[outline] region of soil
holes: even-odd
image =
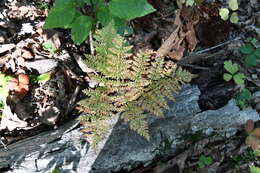
[[[32,1],[20,0],[1,0],[0,5],[0,67],[2,73],[15,77],[24,72],[27,76],[40,75],[39,70],[43,73],[50,72],[51,79],[44,82],[34,82],[30,81],[28,93],[24,96],[18,96],[14,93],[7,98],[10,116],[17,115],[20,119],[18,125],[14,119],[10,118],[1,126],[0,134],[2,142],[7,145],[16,141],[39,133],[52,128],[57,128],[67,121],[78,116],[78,112],[75,108],[77,102],[82,96],[81,90],[90,85],[90,81],[87,76],[87,70],[80,65],[77,57],[81,57],[90,52],[88,40],[79,46],[72,43],[68,30],[58,29],[42,30],[44,21],[53,2],[49,0],[36,0]],[[220,2],[204,2],[198,7],[189,7],[183,6],[179,13],[173,13],[179,7],[175,1],[167,0],[148,0],[158,11],[134,20],[129,23],[135,32],[127,38],[134,47],[134,52],[143,49],[151,49],[173,61],[198,76],[192,80],[191,84],[198,85],[201,92],[199,103],[202,111],[217,109],[223,106],[239,92],[239,88],[233,81],[227,82],[223,79],[224,70],[223,65],[225,60],[231,60],[239,64],[240,69],[245,75],[245,86],[253,93],[260,90],[260,63],[248,69],[243,66],[243,56],[238,50],[248,37],[257,38],[259,47],[260,34],[259,29],[260,21],[259,5],[253,1],[241,0],[238,12],[240,20],[238,24],[233,24],[228,21],[223,21],[218,14],[218,9],[224,5]],[[212,156],[214,160],[213,172],[248,172],[248,164],[260,165],[257,157],[252,157],[252,151],[244,145],[245,135],[242,129],[233,138],[225,139],[214,136],[201,139],[200,142],[188,141],[186,146],[180,151],[171,155],[160,156],[154,162],[145,168],[141,165],[138,169],[132,171],[132,173],[143,173],[154,172],[158,173],[177,172],[210,172],[209,168],[197,169],[198,157],[202,154]],[[260,113],[260,99],[250,101],[248,106],[252,106]],[[51,42],[57,51],[53,52],[46,50],[42,45],[46,42]],[[205,146],[196,152],[192,152],[194,144]],[[12,46],[5,50],[1,45]],[[46,70],[40,68],[44,62]],[[173,34],[176,34],[174,40],[170,40]],[[161,162],[165,166],[157,166]],[[8,126],[14,129],[3,128]],[[30,68],[33,64],[36,68]],[[234,156],[240,159],[239,162]]]

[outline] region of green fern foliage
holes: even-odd
[[[85,89],[84,92],[87,98],[80,101],[81,109],[87,114],[80,119],[84,121],[87,129],[93,129],[93,134],[100,135],[100,133],[95,133],[94,131],[101,131],[102,125],[94,128],[89,124],[92,122],[103,121],[104,117],[110,117],[119,112],[122,112],[121,116],[125,121],[129,122],[130,128],[137,132],[139,134],[149,139],[149,135],[148,124],[145,118],[145,113],[150,113],[159,117],[163,117],[163,111],[168,108],[167,100],[173,100],[173,93],[177,93],[181,88],[181,84],[188,82],[192,79],[193,75],[189,73],[189,72],[177,67],[172,61],[166,61],[163,57],[159,57],[153,52],[149,50],[144,50],[139,52],[135,55],[131,54],[132,47],[128,45],[124,38],[117,34],[115,29],[113,28],[113,24],[110,24],[94,34],[94,43],[96,54],[94,55],[87,55],[86,65],[98,72],[90,77],[100,83],[100,86],[94,89]],[[90,120],[94,117],[94,121]],[[98,139],[98,137],[94,137],[93,138]]]
[[[135,131],[142,136],[143,136],[147,139],[149,139],[150,136],[149,135],[148,123],[147,122],[145,119],[144,112],[144,110],[133,102],[132,103],[128,103],[126,106],[126,110],[128,110],[123,113],[122,117],[126,122],[130,122],[130,128]]]
[[[108,123],[111,117],[106,116],[105,118],[104,115],[101,119],[101,117],[95,117],[83,116],[85,117],[80,117],[81,123],[85,128],[84,128],[80,131],[84,134],[83,136],[88,139],[91,144],[92,147],[96,150],[96,149],[98,145],[104,138],[106,134],[110,127],[110,126]]]

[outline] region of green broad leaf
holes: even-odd
[[[93,0],[95,1],[91,0],[90,0],[91,2],[91,6],[94,7],[94,11],[96,12],[100,10],[102,8],[107,7],[107,2],[106,4],[104,0]]]
[[[85,41],[90,32],[92,27],[92,23],[93,21],[91,17],[87,16],[80,16],[73,22],[72,26],[71,35],[72,35],[72,39],[76,44],[80,44],[84,41]]]
[[[238,4],[237,0],[229,0],[228,3],[229,8],[233,10],[233,11],[238,10]]]
[[[249,100],[250,99],[252,95],[250,91],[248,89],[244,88],[238,95],[236,98],[242,100]]]
[[[233,12],[231,15],[230,20],[230,22],[235,24],[238,23],[239,20],[237,12]]]
[[[243,73],[238,73],[234,75],[233,78],[236,84],[242,87],[244,84],[244,79],[245,77]]]
[[[236,99],[235,101],[237,106],[243,110],[244,109],[247,107],[246,101],[244,100],[238,100]]]
[[[251,94],[252,95],[250,91],[248,89],[244,88],[241,92],[236,95],[235,98],[236,103],[241,109],[245,109],[247,107],[248,103],[248,102],[251,98]]]
[[[203,155],[202,154],[199,158],[199,163],[198,161],[199,168],[203,168],[212,164],[213,163],[213,159],[211,157],[207,157]]]
[[[74,16],[74,20],[73,18],[72,23],[70,23],[64,26],[65,29],[71,29],[72,28],[73,20],[74,22],[76,18],[77,19],[80,15],[81,17],[81,13],[78,11],[77,10],[75,15]]]
[[[148,0],[111,0],[109,3],[109,9],[111,14],[115,16],[126,20],[130,20],[135,18],[144,16],[155,11],[157,11],[146,1]]]
[[[260,48],[258,48],[254,51],[254,55],[257,56],[258,59],[260,59]]]
[[[51,79],[51,72],[47,72],[49,73],[40,74],[42,75],[37,76],[35,80],[38,82],[45,82]]]
[[[73,7],[66,7],[68,6],[60,7],[56,7],[54,6],[50,11],[48,16],[45,21],[43,28],[45,29],[54,28],[67,28],[68,24],[69,26],[73,20],[75,15],[76,15],[76,9]]]
[[[250,169],[250,173],[260,173],[260,168],[259,167],[251,166]]]
[[[222,8],[219,10],[219,14],[221,17],[221,19],[226,20],[228,20],[229,16],[229,10],[226,8]]]
[[[227,73],[224,73],[223,78],[225,81],[230,81],[232,79],[232,75]]]
[[[115,28],[117,31],[117,33],[123,36],[131,35],[133,33],[133,29],[127,25],[128,22],[126,20],[122,19],[115,17],[117,18],[112,19],[114,20],[114,24]]]
[[[224,61],[224,67],[229,73],[234,74],[237,72],[238,72],[239,69],[238,64],[234,63],[233,64],[231,60],[228,61]]]
[[[245,62],[244,62],[246,67],[249,68],[253,66],[257,65],[257,57],[253,54],[251,55],[247,55],[245,58]]]
[[[186,1],[185,5],[188,6],[193,6],[194,2],[194,0],[186,0]]]
[[[55,0],[55,3],[53,8],[71,8],[76,7],[77,3],[75,0]]]
[[[108,25],[111,21],[112,21],[113,17],[110,12],[108,8],[106,7],[102,8],[101,8],[97,11],[97,15],[96,13],[98,21],[104,26]]]
[[[239,48],[241,49],[239,49],[241,53],[246,54],[252,54],[253,53],[255,49],[253,45],[249,43],[245,44],[244,45]]]

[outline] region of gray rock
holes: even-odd
[[[177,145],[183,142],[179,138],[188,131],[195,130],[204,130],[209,133],[215,131],[222,133],[227,133],[231,135],[246,122],[246,119],[259,120],[259,116],[257,112],[250,108],[240,111],[232,99],[227,105],[220,109],[201,112],[197,103],[200,93],[199,89],[195,86],[186,85],[176,98],[176,102],[169,102],[170,110],[165,112],[165,118],[160,119],[150,115],[146,115],[149,121],[149,125],[151,137],[150,142],[129,129],[128,125],[119,119],[120,115],[116,115],[110,122],[113,127],[109,132],[105,139],[99,144],[98,148],[95,152],[90,148],[88,143],[82,143],[81,138],[80,128],[77,128],[77,121],[73,121],[55,130],[49,131],[13,144],[9,145],[7,150],[0,148],[0,168],[9,166],[14,170],[7,172],[24,173],[35,172],[37,171],[41,173],[49,172],[55,168],[59,168],[60,173],[88,172],[93,173],[108,173],[112,171],[117,171],[121,169],[131,169],[142,163],[148,163],[153,159],[160,144],[167,138],[171,143],[173,152],[177,150]],[[74,129],[70,127],[74,125]],[[210,132],[208,129],[212,129]]]
[[[15,44],[2,44],[4,45],[0,45],[0,54],[5,52],[8,51],[13,50],[11,49],[15,48]]]
[[[36,59],[32,61],[26,61],[25,63],[25,67],[31,70],[35,70],[39,73],[41,74],[46,73],[52,70],[58,66],[58,61],[54,59]]]

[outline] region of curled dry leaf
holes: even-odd
[[[254,124],[253,120],[247,120],[246,124],[245,125],[245,129],[248,134],[254,129]]]
[[[16,92],[14,93],[22,97],[24,97],[27,93],[29,90],[29,86],[28,86],[30,81],[29,77],[27,75],[23,74],[19,74],[18,76],[18,80],[17,78],[11,78],[13,79],[9,80],[8,85],[9,90]]]
[[[8,89],[12,91],[16,89],[18,85],[18,80],[15,78],[13,78],[9,80],[8,85]]]
[[[197,44],[197,40],[194,28],[194,23],[198,23],[196,22],[191,22],[187,24],[188,31],[186,33],[186,40],[188,44],[188,48],[191,53],[195,48]]]
[[[258,139],[253,136],[249,135],[246,139],[245,143],[254,150],[256,150],[260,148],[260,145]]]
[[[259,140],[260,138],[260,128],[257,128],[253,129],[253,130],[250,134]]]
[[[20,96],[23,97],[27,94],[29,90],[29,86],[27,85],[22,84],[18,85],[19,86],[15,89],[15,93]]]
[[[254,150],[260,149],[260,128],[254,128],[254,124],[253,120],[248,120],[246,123],[245,128],[246,132],[250,135],[246,138],[245,143]]]
[[[28,85],[30,80],[28,76],[24,74],[19,74],[18,76],[19,86],[21,84]]]

